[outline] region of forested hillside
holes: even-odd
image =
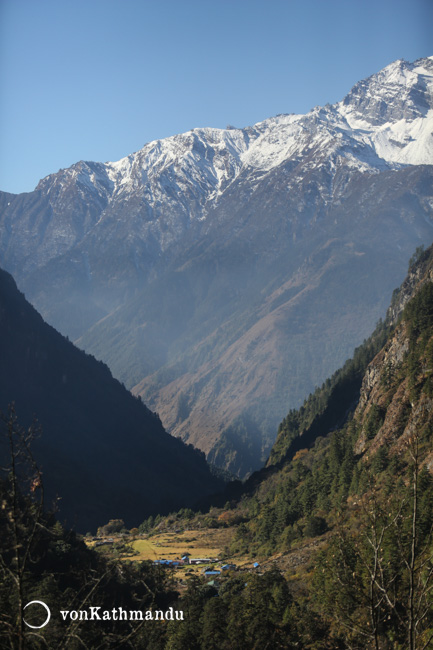
[[[231,558],[248,554],[269,568],[274,565],[281,571],[270,593],[264,589],[256,617],[257,634],[281,644],[281,632],[289,648],[430,648],[433,641],[433,612],[430,594],[433,590],[432,522],[433,518],[433,281],[433,249],[418,252],[411,262],[408,278],[394,295],[385,323],[379,323],[373,335],[356,351],[354,357],[307,400],[301,409],[291,411],[282,423],[266,469],[253,476],[241,489],[238,484],[226,490],[227,503],[212,510],[213,523],[235,521],[229,552]],[[200,649],[207,647],[199,631],[218,615],[222,648],[229,648],[235,608],[246,594],[241,587],[236,598],[228,599],[224,587],[224,596],[217,603],[205,602],[188,629]],[[242,648],[261,647],[248,639],[248,631],[253,624],[246,616]]]
[[[344,366],[296,411],[291,411],[280,426],[279,436],[269,461],[276,469],[241,506],[246,518],[235,535],[234,548],[266,555],[281,553],[291,555],[314,539],[316,551],[308,554],[299,587],[309,600],[311,608],[329,628],[329,632],[342,647],[427,648],[432,640],[433,622],[430,593],[433,589],[432,521],[433,517],[432,444],[433,418],[433,252],[430,248],[410,270],[409,277],[394,297],[386,320]]]
[[[433,641],[433,566],[432,537],[433,505],[433,250],[419,252],[401,289],[396,291],[387,318],[344,367],[310,397],[299,411],[291,411],[280,427],[279,440],[266,468],[243,485],[235,484],[225,491],[226,503],[202,513],[184,509],[164,517],[146,519],[134,534],[152,535],[158,532],[216,528],[225,528],[230,540],[220,559],[232,562],[233,570],[219,573],[211,580],[203,573],[176,579],[170,572],[153,574],[150,565],[126,564],[118,587],[122,602],[131,603],[132,596],[148,603],[164,602],[185,613],[184,620],[145,625],[92,629],[92,642],[105,647],[145,648],[175,650],[258,650],[264,648],[414,650],[429,649]],[[74,585],[74,569],[68,564],[78,551],[87,563],[80,579],[93,567],[97,556],[79,546],[52,520],[44,525],[50,543],[37,547],[39,559],[58,587],[59,566],[64,566],[63,585]],[[1,485],[5,506],[24,512],[22,529],[29,528],[38,516],[39,482],[30,483],[30,499],[11,500],[11,474]],[[71,633],[86,640],[90,630],[69,625],[44,629],[43,640],[59,640],[59,648],[79,648]],[[23,565],[23,593],[28,598],[35,593],[33,567]],[[18,598],[12,572],[0,593],[1,598]],[[15,534],[6,518],[3,524],[2,557],[7,557],[8,541]],[[5,610],[11,624],[5,638],[28,634],[15,627],[11,608]],[[151,586],[152,598],[141,596],[136,580]],[[114,551],[109,557],[110,571],[120,572]],[[31,647],[42,648],[46,641],[35,639]],[[237,558],[249,558],[249,562],[236,568]],[[171,576],[172,582],[157,581]]]

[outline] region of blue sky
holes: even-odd
[[[0,190],[12,192],[32,191],[41,177],[81,160],[114,161],[142,147],[147,142],[201,126],[246,126],[279,113],[307,112],[311,107],[340,100],[354,84],[398,58],[412,60],[433,54],[433,0],[151,0],[0,0]]]

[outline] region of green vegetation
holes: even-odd
[[[218,525],[222,515],[241,518],[235,526],[228,553],[231,557],[246,553],[253,557],[280,558],[281,554],[294,559],[297,569],[286,569],[286,607],[283,625],[287,643],[306,648],[408,648],[412,650],[430,647],[433,642],[433,613],[431,595],[433,588],[433,480],[425,462],[433,452],[433,405],[430,400],[433,340],[433,284],[427,281],[407,305],[395,330],[381,323],[374,334],[345,366],[308,399],[299,411],[291,410],[280,427],[279,443],[269,464],[269,471],[251,494],[245,492],[238,502],[227,503],[219,516],[214,511],[212,526]],[[353,392],[356,385],[358,393],[367,364],[387,342],[386,351],[394,340],[406,353],[394,363],[384,352],[375,359],[378,391],[357,411]],[[199,633],[211,618],[210,607],[203,603],[192,647],[207,648]],[[221,638],[230,638],[229,611],[220,601],[217,607],[225,612],[224,625],[220,622]],[[266,611],[269,596],[264,590],[262,606]],[[307,547],[312,550],[302,559]]]
[[[50,648],[66,648],[70,649],[103,647],[108,648],[136,648],[147,635],[152,634],[152,627],[147,623],[133,625],[128,621],[104,621],[103,629],[97,625],[83,625],[74,620],[62,621],[57,610],[81,610],[96,605],[106,610],[121,606],[125,609],[165,608],[175,597],[167,577],[149,563],[121,563],[88,549],[74,532],[65,530],[52,514],[44,512],[44,504],[42,475],[32,456],[31,445],[35,431],[20,429],[12,411],[9,416],[1,418],[1,442],[7,446],[9,454],[7,465],[3,466],[0,478],[0,499],[2,511],[0,521],[0,647],[15,650],[36,650]],[[44,601],[53,612],[52,621],[45,628],[35,630],[25,625],[22,614],[24,605],[33,600]],[[29,611],[25,620],[32,625],[40,625],[40,611]]]
[[[243,486],[238,481],[227,492],[227,503],[198,512],[188,507],[166,516],[148,516],[139,527],[126,532],[122,519],[111,520],[98,532],[118,538],[92,550],[43,510],[43,479],[29,447],[33,433],[20,430],[13,413],[2,421],[2,438],[10,455],[0,480],[0,495],[4,516],[0,520],[0,607],[2,611],[0,645],[14,649],[54,647],[73,649],[81,647],[165,650],[244,650],[268,648],[410,650],[426,650],[433,646],[433,481],[431,469],[433,454],[433,283],[424,281],[402,311],[397,324],[381,323],[356,354],[297,410],[291,410],[281,425],[278,440],[268,466]],[[36,633],[24,626],[20,614],[24,603],[35,598],[77,610],[90,599],[99,606],[138,609],[171,607],[184,613],[184,620],[132,624],[127,620],[98,627],[58,621]],[[208,579],[197,566],[191,574],[185,566],[176,572],[142,560],[160,551],[167,555],[188,551],[190,541],[201,554],[208,550],[239,567]],[[239,423],[239,435],[245,434],[246,420]],[[370,360],[367,382],[361,383]]]
[[[280,424],[277,438],[269,458],[268,465],[276,464],[283,460],[289,460],[295,452],[312,444],[319,435],[325,435],[331,430],[341,426],[356,406],[362,379],[367,366],[384,344],[391,331],[390,323],[380,321],[372,335],[362,345],[355,349],[354,355],[319,388],[307,398],[299,410],[292,409]]]

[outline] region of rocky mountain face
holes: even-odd
[[[353,418],[359,423],[360,433],[355,445],[355,454],[374,454],[383,446],[390,454],[400,454],[410,440],[429,438],[433,419],[433,385],[432,381],[433,343],[432,336],[433,314],[433,252],[431,248],[424,259],[407,278],[390,313],[391,318],[403,314],[403,322],[399,322],[386,344],[369,365],[363,379],[358,405]],[[430,446],[421,445],[423,462],[431,470],[433,466],[433,454]]]
[[[372,335],[356,350],[353,357],[307,399],[298,411],[292,410],[280,424],[278,434],[267,463],[268,468],[284,466],[298,452],[314,446],[316,440],[342,428],[351,419],[353,427],[359,434],[355,436],[354,453],[359,458],[376,453],[383,445],[391,453],[399,452],[398,447],[394,448],[394,443],[403,444],[415,433],[425,433],[421,418],[433,419],[431,371],[433,348],[431,341],[433,322],[433,246],[425,251],[419,251],[419,259],[414,261],[403,284],[395,291],[384,321],[379,323]]]
[[[114,374],[159,413],[168,431],[202,448],[213,462],[243,475],[258,467],[272,445],[277,425],[290,406],[295,406],[345,360],[384,314],[393,289],[404,279],[408,259],[419,244],[430,244],[433,236],[433,57],[410,63],[400,60],[355,86],[340,103],[315,108],[306,115],[281,115],[244,129],[199,129],[145,145],[141,150],[114,164],[82,162],[43,179],[32,194],[0,196],[0,262],[16,276],[19,285],[48,321],[109,365]]]
[[[112,518],[122,518],[131,525],[137,525],[149,515],[193,504],[204,494],[218,491],[222,482],[212,476],[203,454],[169,435],[164,430],[158,417],[114,379],[106,366],[78,349],[47,324],[18,290],[12,277],[0,268],[0,411],[7,415],[9,405],[14,403],[19,425],[27,429],[36,416],[41,432],[36,434],[32,450],[43,475],[47,509],[59,498],[59,518],[82,532],[95,529]],[[4,467],[9,457],[7,441],[3,435],[4,424],[1,419],[0,462]]]

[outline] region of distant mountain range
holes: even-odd
[[[278,422],[347,358],[385,312],[393,290],[402,280],[415,247],[433,241],[433,56],[410,63],[399,60],[355,86],[340,103],[315,108],[305,115],[281,115],[244,129],[199,129],[145,145],[141,150],[116,163],[81,162],[42,180],[34,192],[18,195],[0,194],[0,263],[16,277],[19,287],[50,323],[108,364],[115,375],[159,413],[166,429],[203,449],[211,461],[243,475],[260,466],[273,443]]]
[[[59,519],[81,531],[94,530],[112,518],[120,518],[130,525],[139,525],[148,515],[192,505],[203,496],[221,488],[222,482],[211,475],[203,453],[193,449],[165,432],[158,417],[114,379],[106,366],[78,349],[47,324],[18,290],[12,277],[0,269],[0,409],[7,414],[8,405],[14,402],[19,425],[27,428],[36,416],[41,431],[33,441],[33,454],[42,471],[47,509],[59,497]],[[0,464],[4,465],[8,455],[3,438],[0,442]]]

